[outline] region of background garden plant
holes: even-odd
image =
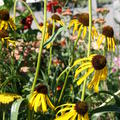
[[[110,10],[106,8],[98,8],[95,12],[97,13],[97,17],[94,16],[92,10],[92,0],[72,0],[68,1],[60,0],[54,0],[50,1],[44,0],[37,3],[30,3],[23,0],[4,0],[4,5],[0,6],[0,78],[0,119],[3,120],[45,120],[90,120],[88,119],[97,120],[120,120],[120,73],[119,75],[120,69],[119,40],[116,36],[115,29],[106,23],[106,16],[109,14]],[[88,6],[88,10],[74,13],[74,8],[79,7],[80,8]],[[41,18],[36,17],[35,13],[39,7]],[[99,0],[98,3],[103,4],[103,0]],[[39,19],[41,20],[39,24]]]

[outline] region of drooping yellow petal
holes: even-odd
[[[102,80],[106,80],[108,72],[107,66],[106,68],[105,66],[103,70],[102,69],[102,74],[100,79]]]
[[[51,109],[55,109],[55,106],[53,105],[47,95],[46,97],[48,105]]]
[[[31,105],[33,106],[31,106],[33,109],[38,98],[38,94],[35,95],[37,96],[35,96]]]
[[[70,120],[76,120],[77,114],[76,112],[74,115]]]
[[[80,25],[78,32],[78,36],[82,35],[81,34],[81,30],[82,32],[83,25]]]
[[[89,60],[90,62],[91,58],[86,58],[88,57],[84,58],[81,58],[76,60],[73,65],[72,67],[73,67],[79,64],[83,61],[85,61]]]
[[[94,68],[90,69],[86,74],[85,72],[85,75],[80,78],[77,82],[77,85],[79,85],[91,74],[94,70]]]
[[[47,106],[46,101],[46,97],[43,93],[41,96],[42,108],[43,113],[46,112],[47,112]]]
[[[57,109],[61,107],[67,106],[71,106],[74,107],[75,105],[76,104],[67,103],[66,104],[62,104],[62,105],[56,107],[55,109]]]
[[[5,22],[2,20],[1,19],[0,26],[0,30],[2,30],[4,26]]]
[[[108,36],[107,39],[108,51],[110,50],[110,46],[109,41],[110,43]]]
[[[105,37],[102,35],[102,36],[98,43],[98,48],[99,50],[100,46],[102,43]]]
[[[97,78],[99,75],[99,71],[95,70],[94,75],[92,79],[88,85],[88,89],[91,89],[94,85],[94,84],[97,80],[99,78]]]
[[[79,24],[75,24],[73,30],[73,36],[75,32],[75,31],[79,30],[78,29]]]
[[[4,44],[4,38],[1,38],[2,44]]]
[[[108,37],[109,41],[110,50],[112,50],[112,42],[110,37],[109,39]]]
[[[69,29],[76,24],[78,24],[78,20],[74,19],[72,20],[71,20],[68,27]]]
[[[63,113],[63,112],[72,110],[74,108],[72,107],[66,107],[61,109],[57,112],[56,116],[58,116],[59,113]]]
[[[79,113],[78,115],[78,119],[76,120],[81,120],[82,117]]]
[[[111,38],[112,40],[113,52],[115,52],[115,42],[114,38]]]
[[[57,20],[56,22],[60,24],[62,26],[64,26],[65,25],[63,21],[61,20]]]
[[[89,120],[88,113],[88,111],[82,118],[82,120]]]
[[[41,95],[42,94],[38,94],[36,100],[34,101],[36,101],[34,105],[34,111],[37,112],[39,107],[39,102],[42,102],[40,101]]]
[[[79,73],[88,68],[91,68],[92,66],[93,65],[89,64],[85,66],[80,68],[81,69],[76,70],[75,73],[75,79],[79,74]]]
[[[96,81],[96,84],[94,86],[94,90],[97,94],[99,90],[99,84],[100,80]]]
[[[12,29],[12,30],[16,30],[16,26],[12,18],[10,18],[8,22],[9,22],[9,24]]]
[[[33,102],[35,98],[36,94],[37,95],[35,91],[32,95],[32,96],[29,101],[30,110],[31,109],[32,109]]]
[[[93,77],[91,81],[88,85],[88,89],[92,89],[90,88],[94,87],[94,91],[97,92],[98,92],[99,88],[98,89],[100,79],[102,72],[97,70],[96,70]]]
[[[95,27],[96,26],[92,26],[92,34],[91,32],[92,36],[92,39],[96,38],[98,35],[97,31]],[[88,26],[88,28],[89,28],[89,27]]]
[[[8,24],[9,23],[5,22],[4,27],[5,30],[7,30],[8,26]]]
[[[87,27],[85,25],[83,28],[83,34],[82,39],[84,39],[86,35],[87,31]]]
[[[102,35],[101,33],[98,37],[97,42],[98,45],[101,39]]]
[[[73,116],[75,116],[73,115],[77,112],[74,110],[72,110],[59,117],[54,120],[68,120]]]

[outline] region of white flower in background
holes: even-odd
[[[42,0],[26,0],[26,3],[33,3],[40,2]]]
[[[0,6],[4,5],[4,1],[2,0],[0,0]]]

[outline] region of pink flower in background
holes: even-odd
[[[30,68],[26,66],[24,66],[20,68],[20,72],[27,73],[28,72]]]
[[[115,73],[116,72],[116,68],[112,68],[112,72]]]
[[[118,57],[116,57],[112,60],[114,61],[114,65],[118,67],[120,70],[120,56]]]

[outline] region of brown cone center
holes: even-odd
[[[10,20],[9,19],[9,14],[8,10],[0,10],[0,19],[6,21]]]
[[[39,93],[47,94],[48,92],[47,86],[46,86],[42,84],[38,85],[35,89],[35,91],[37,91]]]
[[[77,104],[76,102],[75,109],[77,112],[78,113],[83,116],[88,112],[88,105],[84,102],[79,101]]]
[[[89,14],[87,13],[81,13],[78,17],[79,22],[81,23],[85,26],[89,26]]]
[[[92,60],[92,64],[95,70],[99,70],[103,69],[106,65],[107,61],[105,57],[101,55],[97,55],[95,56],[94,56]]]
[[[51,18],[54,20],[56,20],[60,21],[61,19],[59,15],[55,14],[53,14]]]
[[[111,37],[111,39],[114,35],[114,32],[112,27],[110,26],[104,26],[102,29],[102,34],[106,36],[107,37]]]

